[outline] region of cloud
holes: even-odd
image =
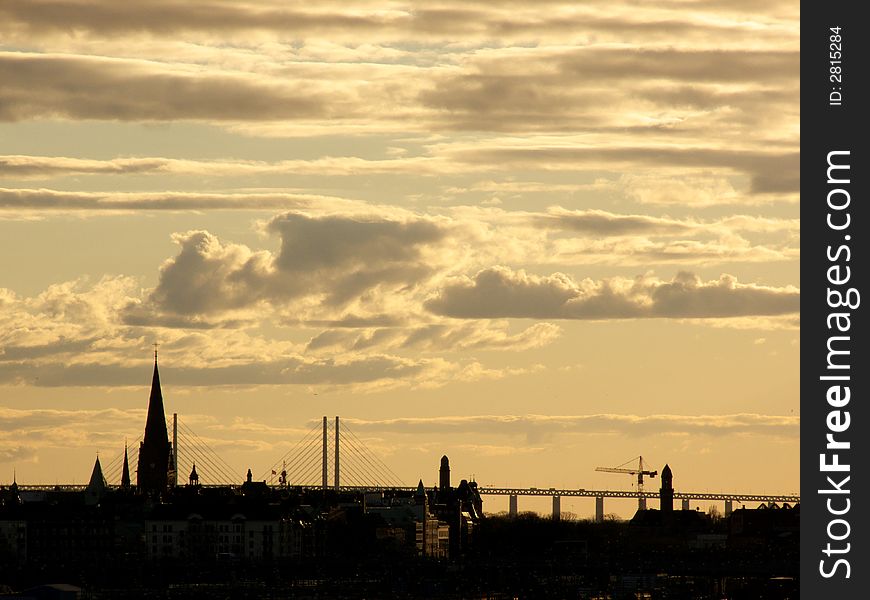
[[[427,261],[426,246],[438,245],[445,240],[447,232],[437,221],[424,218],[402,221],[379,219],[353,219],[340,216],[315,218],[289,213],[271,220],[269,229],[281,236],[281,249],[274,262],[277,269],[291,278],[303,278],[313,275],[319,279],[324,277],[330,284],[327,302],[342,303],[377,285],[388,284],[412,285],[432,272],[435,261]]]
[[[558,208],[551,209],[547,215],[537,215],[532,217],[533,221],[541,227],[559,228],[583,234],[605,236],[618,236],[634,234],[674,234],[687,233],[697,228],[696,224],[690,221],[655,217],[644,215],[624,215],[601,210],[591,210],[569,211]]]
[[[105,387],[146,385],[150,371],[147,360],[149,342],[160,339],[162,354],[173,366],[171,380],[178,386],[246,386],[292,384],[319,385],[410,385],[414,381],[446,381],[447,373],[462,367],[439,358],[413,359],[376,353],[345,352],[338,356],[309,357],[301,353],[301,345],[260,336],[256,330],[258,320],[237,329],[227,328],[201,333],[186,323],[182,330],[148,328],[125,324],[123,318],[140,300],[141,291],[132,278],[105,278],[94,283],[83,280],[54,285],[34,297],[19,297],[5,290],[0,295],[3,307],[0,313],[0,384],[46,387],[69,386],[90,386]]]
[[[299,159],[269,162],[248,160],[198,160],[155,157],[117,158],[105,160],[52,156],[0,155],[0,176],[20,178],[47,178],[74,175],[144,175],[187,174],[219,177],[253,175],[316,175],[349,176],[364,174],[392,174],[399,173],[425,175],[462,171],[462,165],[450,164],[436,157],[414,156],[386,159],[369,159],[353,156],[326,156],[310,160]],[[48,190],[5,190],[6,193],[48,193],[61,194],[61,192]],[[135,200],[137,196],[120,193],[121,198]],[[269,194],[260,194],[259,201],[269,200]],[[215,208],[227,203],[216,202]],[[148,198],[145,194],[138,197]]]
[[[781,150],[731,149],[687,145],[681,146],[637,146],[631,147],[562,145],[494,146],[480,144],[476,147],[443,148],[444,153],[453,160],[482,164],[496,163],[503,167],[526,168],[560,169],[585,167],[614,171],[641,167],[650,169],[679,167],[691,170],[724,169],[736,174],[744,174],[750,178],[750,191],[757,194],[795,192],[799,191],[800,175],[800,156],[797,151]]]
[[[318,35],[348,41],[361,38],[388,40],[429,39],[438,40],[539,37],[564,38],[581,33],[607,39],[625,39],[640,35],[648,38],[705,40],[712,36],[756,41],[766,36],[779,33],[776,22],[764,23],[745,19],[705,18],[703,11],[749,13],[755,17],[758,7],[740,2],[693,2],[691,11],[681,2],[659,3],[654,11],[630,2],[623,6],[593,1],[582,5],[561,1],[538,2],[534,7],[513,1],[494,3],[430,2],[423,6],[412,3],[383,4],[363,1],[321,2],[316,5],[297,6],[292,3],[259,2],[256,6],[216,0],[201,0],[194,4],[172,0],[156,0],[149,3],[107,7],[104,0],[32,0],[25,3],[4,4],[0,9],[0,20],[8,31],[37,36],[78,33],[109,37],[142,34],[169,36],[180,34],[227,37],[270,33],[276,36],[298,38]],[[765,4],[767,12],[790,14],[794,7],[784,1]],[[546,5],[547,11],[534,10]]]
[[[0,361],[7,363],[17,361],[37,361],[51,357],[74,356],[85,352],[98,360],[131,342],[117,327],[119,311],[138,297],[139,289],[135,279],[127,277],[112,277],[106,276],[94,282],[84,279],[52,285],[34,297],[20,297],[0,288],[3,309],[0,313]]]
[[[620,214],[599,210],[571,211],[552,206],[546,213],[524,213],[517,216],[546,232],[546,240],[542,243],[540,264],[609,264],[627,266],[678,263],[695,265],[730,262],[766,262],[796,260],[799,255],[799,219],[775,219],[741,215],[735,215],[714,220],[663,217],[637,214]],[[507,212],[504,217],[508,222],[511,217]]]
[[[448,234],[436,220],[421,218],[398,220],[374,216],[356,217],[341,215],[312,217],[298,213],[287,213],[271,220],[266,228],[280,237],[281,245],[276,255],[266,251],[254,251],[242,245],[222,242],[207,231],[193,231],[173,236],[174,241],[181,247],[179,254],[161,267],[159,281],[148,300],[157,310],[177,315],[203,315],[256,306],[262,303],[282,304],[300,298],[316,298],[318,304],[336,307],[360,300],[366,292],[382,287],[397,290],[413,288],[434,272],[438,262],[428,247],[441,245]],[[132,307],[134,315],[142,307]]]
[[[17,121],[36,118],[61,118],[146,121],[199,120],[266,120],[322,118],[348,116],[334,111],[339,98],[317,90],[317,86],[289,86],[251,74],[205,72],[201,70],[174,68],[157,62],[96,57],[0,52],[0,78],[5,82],[0,94],[0,121]]]
[[[795,438],[799,436],[800,417],[744,413],[725,415],[651,415],[607,414],[550,416],[546,415],[496,415],[450,416],[372,420],[346,418],[347,423],[356,431],[362,433],[384,432],[413,435],[421,434],[504,435],[522,435],[532,440],[552,435],[568,435],[601,434],[635,436],[670,435],[701,435],[720,436],[745,435]]]
[[[306,347],[310,351],[368,351],[372,349],[384,349],[423,352],[455,352],[471,350],[502,350],[521,351],[544,346],[555,340],[561,333],[561,329],[552,323],[537,323],[517,333],[510,333],[507,322],[470,322],[466,323],[435,323],[418,326],[409,324],[401,328],[381,328],[358,331],[343,329],[326,329],[311,338]]]
[[[246,363],[229,361],[213,366],[174,366],[164,378],[167,385],[188,386],[235,386],[244,387],[264,385],[315,385],[336,386],[379,383],[397,385],[421,378],[426,374],[433,376],[450,365],[440,360],[415,360],[383,355],[371,355],[337,359],[329,358],[314,360],[297,356],[279,360],[266,360]],[[0,384],[25,384],[41,387],[124,387],[143,386],[151,375],[147,363],[127,364],[90,363],[72,364],[55,362],[25,363],[1,362],[0,367]]]
[[[29,430],[37,428],[49,428],[61,425],[80,425],[86,423],[103,426],[108,424],[115,425],[144,421],[145,411],[141,409],[122,410],[115,408],[88,410],[34,409],[18,409],[0,406],[0,430],[5,432],[17,430]]]
[[[289,192],[247,193],[147,192],[74,192],[44,189],[18,189],[0,188],[0,209],[12,211],[13,215],[22,211],[43,211],[64,212],[75,211],[110,212],[144,210],[188,211],[205,210],[272,210],[303,209],[317,206],[322,209],[342,207],[346,210],[360,209],[361,205],[350,200],[329,196]]]
[[[24,461],[38,461],[41,449],[58,448],[68,451],[80,448],[92,448],[114,444],[116,449],[122,444],[124,433],[134,435],[144,423],[145,413],[143,409],[121,409],[69,410],[37,408],[33,409],[20,409],[0,406],[0,463],[19,464]]]
[[[540,228],[561,229],[590,236],[628,236],[637,235],[660,236],[676,236],[702,233],[727,234],[732,235],[739,231],[759,233],[779,233],[798,234],[800,229],[800,219],[781,219],[744,215],[733,215],[714,220],[703,220],[695,218],[676,218],[637,214],[622,214],[597,209],[577,210],[568,210],[554,205],[544,213],[520,213]]]
[[[16,464],[27,461],[34,461],[38,458],[37,449],[32,446],[0,442],[0,464]]]
[[[293,52],[287,44],[257,45],[234,59],[225,58],[226,47],[215,47],[179,58],[148,45],[150,61],[121,48],[105,48],[110,57],[96,57],[89,48],[71,48],[68,53],[0,52],[0,75],[6,84],[0,92],[0,120],[13,121],[48,118],[135,121],[207,121],[254,131],[300,135],[328,124],[332,132],[343,126],[358,131],[464,131],[569,133],[574,132],[678,132],[709,140],[705,134],[716,130],[718,139],[745,140],[745,133],[760,128],[796,142],[794,127],[800,109],[795,101],[800,53],[779,41],[770,48],[662,48],[655,41],[655,25],[649,24],[644,33],[636,26],[637,44],[579,44],[575,38],[562,44],[429,51],[430,60],[415,65],[414,53],[403,59],[392,53],[350,61],[343,55],[312,57]],[[409,14],[425,18],[428,28],[443,18],[452,23],[443,31],[456,32],[456,23],[476,21],[477,12],[418,9]],[[621,21],[630,29],[631,19],[596,20],[605,28]],[[683,29],[694,30],[704,26],[703,20],[683,23]],[[760,190],[777,185],[758,179]],[[595,18],[586,20],[594,30]],[[383,10],[372,18],[385,18]]]
[[[646,276],[630,280],[617,278],[596,282],[588,280],[577,282],[566,275],[558,273],[543,277],[503,267],[494,267],[480,271],[473,278],[463,277],[448,285],[426,302],[426,308],[437,314],[459,318],[617,319],[650,318],[713,318],[780,315],[799,312],[799,291],[794,287],[777,288],[738,283],[732,276],[724,275],[718,280],[705,282],[691,273],[681,272],[668,282]]]
[[[316,11],[309,7],[302,9],[264,2],[256,7],[215,0],[194,3],[162,0],[143,5],[107,6],[99,0],[82,1],[60,0],[35,0],[29,5],[4,5],[0,13],[11,23],[24,30],[36,33],[86,31],[103,35],[133,34],[145,31],[158,34],[171,34],[181,32],[199,31],[230,33],[234,31],[273,30],[288,33],[342,31],[364,32],[389,26],[398,20],[406,21],[405,14],[397,11],[372,11],[344,14],[337,12]]]

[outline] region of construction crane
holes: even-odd
[[[635,457],[616,467],[597,467],[594,471],[613,473],[620,473],[633,475],[637,475],[638,509],[642,510],[646,509],[646,499],[643,494],[643,489],[644,475],[654,478],[659,473],[656,471],[651,471],[644,468],[643,456],[637,457],[638,463],[638,468],[626,468],[626,465],[633,462]]]

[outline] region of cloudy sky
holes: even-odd
[[[239,472],[266,470],[323,415],[339,415],[407,483],[434,483],[438,457],[448,452],[456,475],[495,485],[630,488],[630,477],[593,472],[642,455],[658,469],[670,462],[678,489],[784,493],[797,491],[799,407],[799,36],[797,3],[690,0],[656,2],[303,2],[34,0],[0,3],[0,468],[0,482],[65,482],[86,480],[96,451],[109,460],[143,430],[154,341],[159,343],[166,405]],[[591,503],[562,507],[584,515],[593,511]]]

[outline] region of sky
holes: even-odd
[[[157,0],[129,4],[97,0],[33,0],[0,4],[0,483],[86,482],[97,453],[108,463],[142,435],[156,342],[166,407],[239,473],[265,471],[326,415],[336,416],[406,483],[435,485],[440,455],[449,454],[455,478],[473,478],[482,485],[632,489],[632,477],[594,471],[642,456],[655,469],[671,464],[676,491],[796,493],[799,488],[799,16],[797,2],[724,0],[475,2]],[[583,517],[595,511],[590,499],[562,507]],[[506,499],[492,498],[486,509],[505,510]],[[203,483],[216,476],[198,468]]]

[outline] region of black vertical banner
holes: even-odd
[[[859,14],[865,6],[857,2],[816,2],[801,5],[801,276],[802,301],[801,340],[801,594],[803,598],[857,599],[870,597],[870,564],[868,519],[870,480],[870,412],[867,408],[870,377],[867,349],[867,312],[870,308],[870,292],[865,285],[870,267],[866,237],[870,236],[870,211],[866,210],[868,169],[867,154],[866,81],[868,55],[866,24]]]

